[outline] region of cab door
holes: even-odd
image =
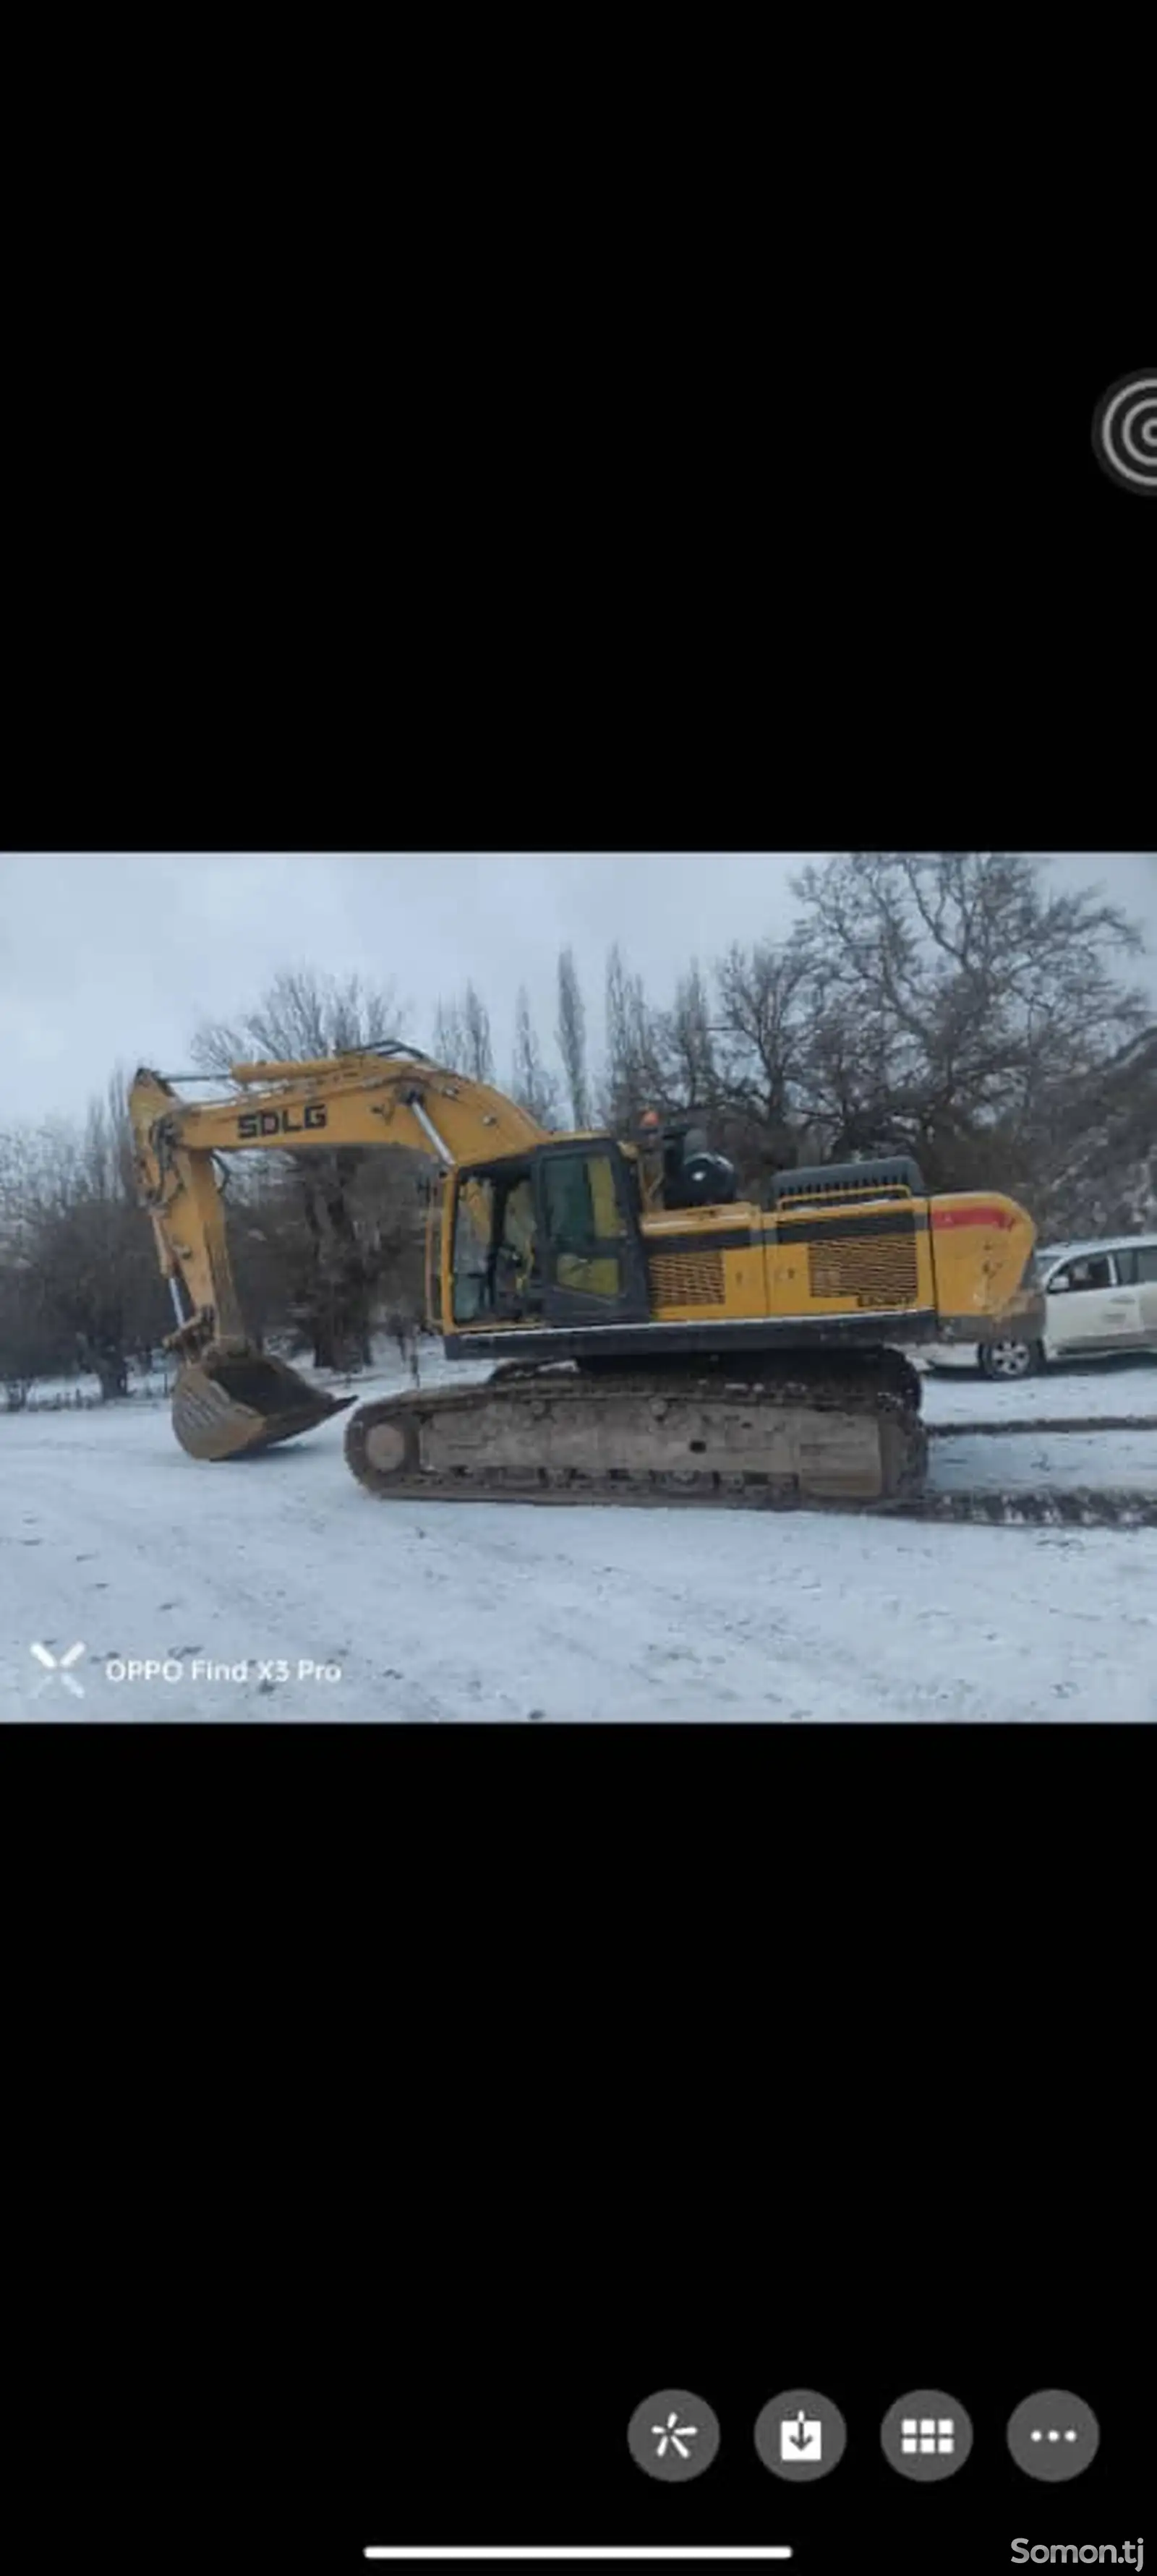
[[[544,1324],[549,1328],[647,1322],[651,1314],[645,1257],[623,1157],[612,1141],[567,1141],[535,1151],[534,1176]]]

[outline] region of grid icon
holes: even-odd
[[[902,2418],[901,2425],[901,2452],[907,2455],[952,2455],[955,2450],[955,2418]]]
[[[896,2399],[881,2423],[881,2440],[888,2465],[905,2478],[924,2483],[949,2479],[964,2467],[973,2449],[973,2427],[967,2410],[953,2395],[942,2389],[925,2387],[912,2389]]]

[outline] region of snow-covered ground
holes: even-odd
[[[1005,1382],[985,1380],[963,1354],[946,1354],[924,1370],[923,1411],[928,1422],[1006,1419],[1010,1421],[1095,1415],[1106,1420],[1157,1415],[1157,1358],[1113,1356],[1090,1363],[1057,1362],[1029,1379]]]
[[[78,1370],[69,1376],[46,1377],[36,1380],[28,1389],[23,1409],[37,1411],[88,1408],[101,1402],[100,1384],[96,1375]],[[166,1396],[171,1390],[175,1374],[173,1366],[162,1361],[157,1363],[147,1372],[138,1367],[129,1368],[130,1399],[156,1399]]]
[[[926,1371],[923,1390],[923,1416],[930,1427],[945,1434],[934,1441],[933,1479],[942,1490],[1060,1486],[1121,1487],[1151,1493],[1157,1490],[1157,1433],[1112,1427],[1141,1419],[1157,1422],[1157,1362],[1147,1358],[1114,1358],[1088,1365],[1059,1364],[1028,1380],[1005,1384],[985,1381],[976,1368]],[[1010,1427],[1040,1421],[1086,1421],[1092,1417],[1105,1425],[1103,1431],[1037,1435]],[[1009,1422],[1009,1438],[969,1436],[969,1424]]]
[[[837,1515],[374,1502],[351,1480],[342,1458],[343,1417],[298,1442],[230,1466],[196,1466],[174,1443],[164,1400],[144,1396],[95,1410],[0,1412],[0,1714],[13,1719],[515,1721],[690,1720],[1157,1721],[1157,1532],[937,1525]],[[1157,1484],[1157,1431],[968,1439],[969,1421],[1157,1415],[1157,1364],[1141,1361],[1050,1373],[1023,1386],[989,1386],[976,1372],[926,1377],[925,1417],[954,1427],[932,1446],[936,1482]],[[395,1363],[355,1381],[359,1398],[409,1383]],[[446,1368],[437,1352],[422,1357],[423,1384],[487,1373]],[[31,1654],[34,1643],[58,1658],[82,1648],[63,1675]]]

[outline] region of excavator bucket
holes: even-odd
[[[249,1357],[212,1359],[209,1355],[180,1368],[173,1396],[173,1428],[182,1447],[196,1459],[220,1460],[244,1455],[293,1438],[352,1405],[354,1397],[336,1399],[314,1388],[283,1361],[257,1354]]]

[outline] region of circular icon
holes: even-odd
[[[827,2475],[838,2463],[847,2445],[846,2422],[831,2400],[810,2389],[790,2389],[772,2398],[761,2410],[754,2429],[755,2446],[762,2463],[775,2474],[796,2482],[809,2482]]]
[[[1094,417],[1094,447],[1100,464],[1110,476],[1130,490],[1157,494],[1157,369],[1118,380],[1101,398]]]
[[[881,2441],[887,2461],[901,2474],[919,2482],[935,2482],[953,2475],[963,2465],[972,2448],[973,2432],[970,2418],[957,2400],[941,2390],[910,2391],[888,2410],[881,2427]]]
[[[1018,2467],[1035,2479],[1051,2483],[1065,2482],[1081,2474],[1090,2464],[1100,2443],[1099,2424],[1089,2405],[1069,2391],[1049,2390],[1037,2392],[1017,2405],[1007,2425],[1007,2444]]]
[[[637,2465],[652,2477],[667,2482],[687,2482],[702,2474],[715,2458],[721,2438],[718,2418],[703,2400],[684,2389],[663,2389],[640,2403],[632,2414],[627,2433],[628,2446]]]

